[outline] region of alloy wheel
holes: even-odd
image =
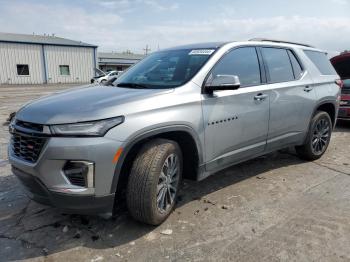
[[[320,118],[316,123],[313,130],[313,135],[311,140],[312,144],[312,149],[314,153],[318,155],[323,153],[326,149],[330,138],[330,123],[324,118]]]
[[[157,188],[157,207],[160,212],[166,212],[174,204],[175,198],[177,192],[179,179],[180,165],[178,157],[176,154],[170,154],[166,159],[161,170],[161,173],[159,177]]]

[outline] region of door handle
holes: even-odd
[[[309,86],[305,86],[304,89],[305,92],[309,92],[313,90],[313,87]]]
[[[265,100],[268,96],[267,94],[260,93],[258,94],[255,96],[254,95],[254,100],[259,101]]]

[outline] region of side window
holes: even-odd
[[[29,65],[27,64],[18,64],[16,65],[17,67],[17,75],[22,76],[27,76],[31,75],[29,73]]]
[[[69,65],[59,65],[60,75],[65,76],[69,76],[70,74],[70,72]]]
[[[264,48],[266,47],[262,48],[263,56],[267,66],[267,69],[269,77],[269,82],[272,83],[285,82],[294,80],[294,76],[291,62],[290,60],[286,49],[276,48]]]
[[[322,75],[335,75],[337,74],[335,70],[328,59],[325,53],[320,52],[318,51],[304,50],[304,52],[308,57],[314,64]]]
[[[303,70],[299,62],[296,58],[294,53],[290,50],[288,50],[288,52],[292,65],[295,78],[295,79],[299,79],[301,76],[303,72]]]
[[[235,75],[239,77],[240,81],[242,87],[247,86],[252,86],[261,84],[261,79],[259,63],[257,53],[255,47],[242,47],[231,51],[222,58],[215,66],[212,71],[212,76],[219,75]]]

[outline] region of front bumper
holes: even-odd
[[[92,195],[86,195],[64,194],[52,191],[49,190],[38,178],[24,172],[14,167],[12,169],[13,173],[17,176],[22,183],[28,197],[37,202],[42,204],[51,206],[56,207],[62,210],[63,212],[79,214],[88,214],[111,213],[113,212],[114,198],[115,194],[111,194],[104,196],[99,197]]]
[[[116,164],[112,162],[116,151],[121,147],[122,142],[105,137],[78,138],[58,137],[50,137],[44,146],[37,161],[33,163],[20,159],[13,154],[10,144],[9,151],[9,160],[13,168],[13,172],[20,180],[24,186],[27,192],[29,197],[38,202],[60,208],[66,212],[82,214],[109,213],[113,211],[113,205],[115,192],[110,192],[115,174]],[[63,171],[64,167],[68,161],[86,161],[94,163],[94,179],[93,188],[81,187],[74,185],[68,180]]]

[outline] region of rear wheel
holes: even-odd
[[[308,133],[304,144],[296,147],[296,151],[299,157],[306,160],[315,160],[320,158],[325,152],[329,144],[331,138],[332,128],[332,122],[328,113],[321,111],[317,111],[311,121]]]
[[[181,150],[176,142],[170,140],[160,139],[156,139],[146,144],[139,152],[132,166],[127,188],[127,204],[130,214],[137,220],[148,224],[157,225],[161,224],[170,214],[174,207],[179,188],[182,172],[182,167],[183,163]]]

